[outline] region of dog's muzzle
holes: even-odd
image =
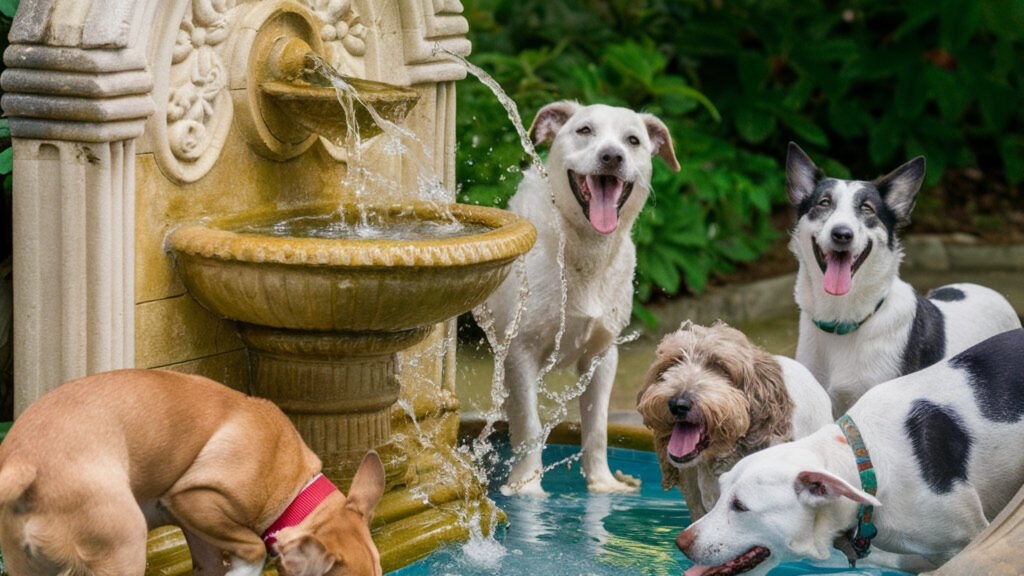
[[[577,201],[580,205],[585,216],[595,230],[602,234],[609,234],[617,228],[620,210],[630,196],[633,190],[634,183],[625,181],[613,174],[600,174],[582,175],[568,169],[567,174],[570,186]]]
[[[720,565],[712,566],[695,565],[687,570],[684,576],[729,576],[743,573],[749,571],[772,555],[769,549],[761,546],[756,546],[732,560]],[[679,542],[677,539],[677,547]]]
[[[844,295],[851,289],[853,276],[869,255],[873,246],[873,242],[869,240],[865,249],[855,256],[850,250],[844,250],[837,247],[831,250],[823,250],[812,236],[811,240],[813,252],[818,265],[823,273],[823,285],[826,292],[833,295]],[[841,246],[848,246],[851,242],[847,240]]]
[[[709,441],[699,411],[694,405],[691,398],[686,394],[679,394],[668,399],[668,408],[675,421],[667,447],[667,454],[672,464],[681,465],[687,464],[695,460],[702,450],[706,448]]]

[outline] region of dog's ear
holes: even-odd
[[[900,228],[910,223],[910,215],[916,202],[916,198],[924,179],[926,168],[925,157],[919,156],[897,168],[888,174],[877,179],[873,182],[886,204],[896,215]]]
[[[564,100],[554,102],[544,106],[537,113],[529,130],[529,135],[534,144],[538,145],[554,140],[559,130],[568,122],[569,118],[582,107],[575,101]]]
[[[750,348],[746,354],[743,389],[747,397],[751,416],[751,423],[744,440],[752,449],[760,449],[782,441],[792,440],[792,417],[794,405],[786,387],[782,367],[774,356],[748,341]]]
[[[362,515],[368,526],[372,521],[374,509],[382,496],[385,488],[385,472],[381,461],[377,453],[371,449],[364,457],[353,479],[346,501],[346,507]]]
[[[816,507],[843,497],[847,498],[859,504],[869,505],[880,507],[881,503],[874,496],[854,487],[841,478],[825,471],[807,470],[799,473],[794,483],[794,489],[800,502],[810,506]]]
[[[321,576],[329,571],[333,567],[337,560],[315,536],[307,532],[292,535],[288,533],[289,529],[280,531],[275,548],[278,554],[278,568],[283,576]]]
[[[793,142],[789,142],[786,163],[786,183],[788,196],[791,204],[798,207],[803,200],[812,194],[822,174],[820,170],[803,150]]]
[[[672,171],[677,172],[681,169],[676,157],[670,132],[666,125],[658,118],[651,114],[644,113],[640,115],[645,125],[650,140],[652,144],[652,156],[657,156],[661,157]]]

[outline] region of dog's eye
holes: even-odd
[[[592,130],[590,126],[585,125],[576,130],[577,134],[586,135],[592,134]]]
[[[869,202],[863,202],[860,207],[861,212],[865,214],[870,215],[875,213],[875,209],[873,205]]]
[[[632,146],[639,146],[640,144],[640,140],[638,137],[634,136],[629,136],[628,141]]]
[[[741,502],[738,498],[733,498],[731,505],[731,510],[738,512],[744,512],[749,511],[746,505]]]
[[[817,204],[820,207],[827,207],[831,206],[831,198],[827,196],[825,196],[820,199],[819,200]]]

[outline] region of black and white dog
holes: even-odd
[[[799,215],[789,245],[800,265],[794,294],[801,313],[796,359],[805,365],[829,392],[836,416],[843,413],[872,386],[929,366],[995,334],[1022,326],[1012,306],[997,292],[975,284],[954,284],[938,288],[923,297],[898,276],[903,252],[897,235],[907,224],[925,173],[925,159],[919,156],[877,180],[865,181],[825,178],[804,151],[791,142],[788,153],[786,171],[788,196]]]
[[[827,559],[834,544],[845,545],[864,505],[875,506],[866,521],[873,524],[878,535],[860,550],[874,546],[890,553],[920,555],[939,566],[964,548],[1013,499],[1024,479],[1024,387],[1024,330],[1017,329],[990,338],[941,363],[873,388],[850,409],[843,428],[833,423],[802,439],[773,446],[745,457],[720,479],[721,497],[713,509],[677,537],[677,546],[698,565],[686,571],[687,576],[718,574],[765,574],[778,563],[801,557]],[[871,478],[860,471],[871,468],[878,492],[871,496]],[[853,453],[859,444],[867,453]]]

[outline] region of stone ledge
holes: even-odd
[[[794,272],[745,284],[721,286],[700,296],[678,298],[650,307],[650,311],[662,321],[653,335],[660,336],[673,330],[686,320],[702,324],[711,323],[720,318],[727,318],[730,323],[739,324],[757,320],[772,319],[791,312],[795,306],[793,292],[796,276]],[[945,235],[911,235],[903,239],[905,257],[901,268],[902,272],[967,272],[983,270],[1024,270],[1024,244],[995,245],[982,243],[977,237],[960,233]]]

